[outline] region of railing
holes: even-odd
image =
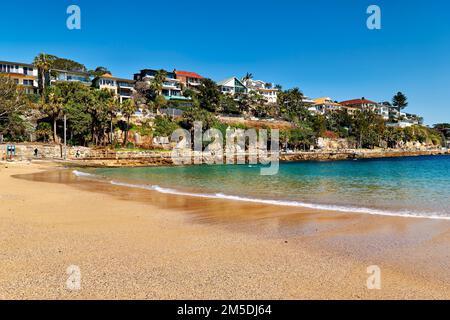
[[[127,83],[125,83],[119,82],[118,85],[120,87],[132,88],[134,87],[133,84]]]

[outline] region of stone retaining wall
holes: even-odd
[[[119,151],[104,149],[93,149],[82,147],[68,147],[66,161],[70,163],[78,165],[101,166],[155,166],[172,165],[171,152],[153,151]],[[371,150],[347,149],[338,151],[324,151],[300,152],[285,154],[281,154],[280,161],[323,161],[374,158],[431,155],[449,155],[450,151],[441,149],[425,150],[380,149]],[[18,161],[23,161],[36,159],[34,155],[34,150],[38,149],[38,159],[64,159],[64,148],[58,145],[44,144],[18,144],[16,147],[16,156],[12,159]],[[6,156],[6,143],[0,146],[0,159],[4,160]],[[78,151],[79,157],[76,156]]]

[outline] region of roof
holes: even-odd
[[[30,67],[34,67],[34,65],[33,64],[25,63],[18,62],[4,61],[0,61],[0,64],[6,64],[17,65]]]
[[[186,77],[202,79],[203,77],[200,75],[194,72],[182,71],[175,71],[176,75],[186,76]]]
[[[54,72],[65,73],[81,75],[86,76],[87,76],[88,78],[89,74],[88,72],[76,71],[67,70],[57,69],[50,69],[50,72]]]
[[[118,78],[113,76],[109,73],[106,73],[101,76],[95,78],[94,80],[99,79],[109,79],[123,82],[127,82],[134,83],[135,81],[133,80],[121,78]]]
[[[229,82],[235,80],[233,79],[238,79],[235,77],[232,77],[225,79],[217,82],[217,85],[224,85]]]
[[[217,85],[222,86],[227,86],[227,82],[228,84],[231,80],[233,82],[232,86],[234,87],[236,81],[240,83],[240,85],[241,85],[246,88],[246,87],[241,80],[240,80],[236,77],[231,77],[224,80],[217,82]]]
[[[365,99],[354,99],[352,100],[348,100],[340,102],[341,105],[354,105],[371,104],[376,104],[378,103]]]
[[[341,106],[341,104],[335,102],[329,97],[322,97],[320,98],[314,99],[314,103],[317,105],[327,104],[328,105],[337,106]]]

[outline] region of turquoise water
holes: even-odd
[[[436,156],[434,157],[419,157],[327,162],[301,162],[281,163],[279,173],[274,176],[260,176],[260,166],[238,165],[230,165],[135,168],[109,168],[95,169],[94,174],[102,176],[113,182],[168,193],[175,193],[206,197],[228,198],[236,200],[346,211],[363,212],[374,214],[417,216],[450,219],[450,156]]]

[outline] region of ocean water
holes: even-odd
[[[221,198],[237,201],[255,202],[288,206],[293,206],[361,213],[440,219],[450,219],[450,156],[424,157],[396,158],[325,162],[297,162],[281,163],[279,173],[274,176],[261,176],[259,165],[213,165],[170,167],[124,168],[104,168],[81,172],[75,171],[77,175],[86,177],[86,173],[101,177],[110,183],[132,187],[149,189],[153,191],[200,197]]]

